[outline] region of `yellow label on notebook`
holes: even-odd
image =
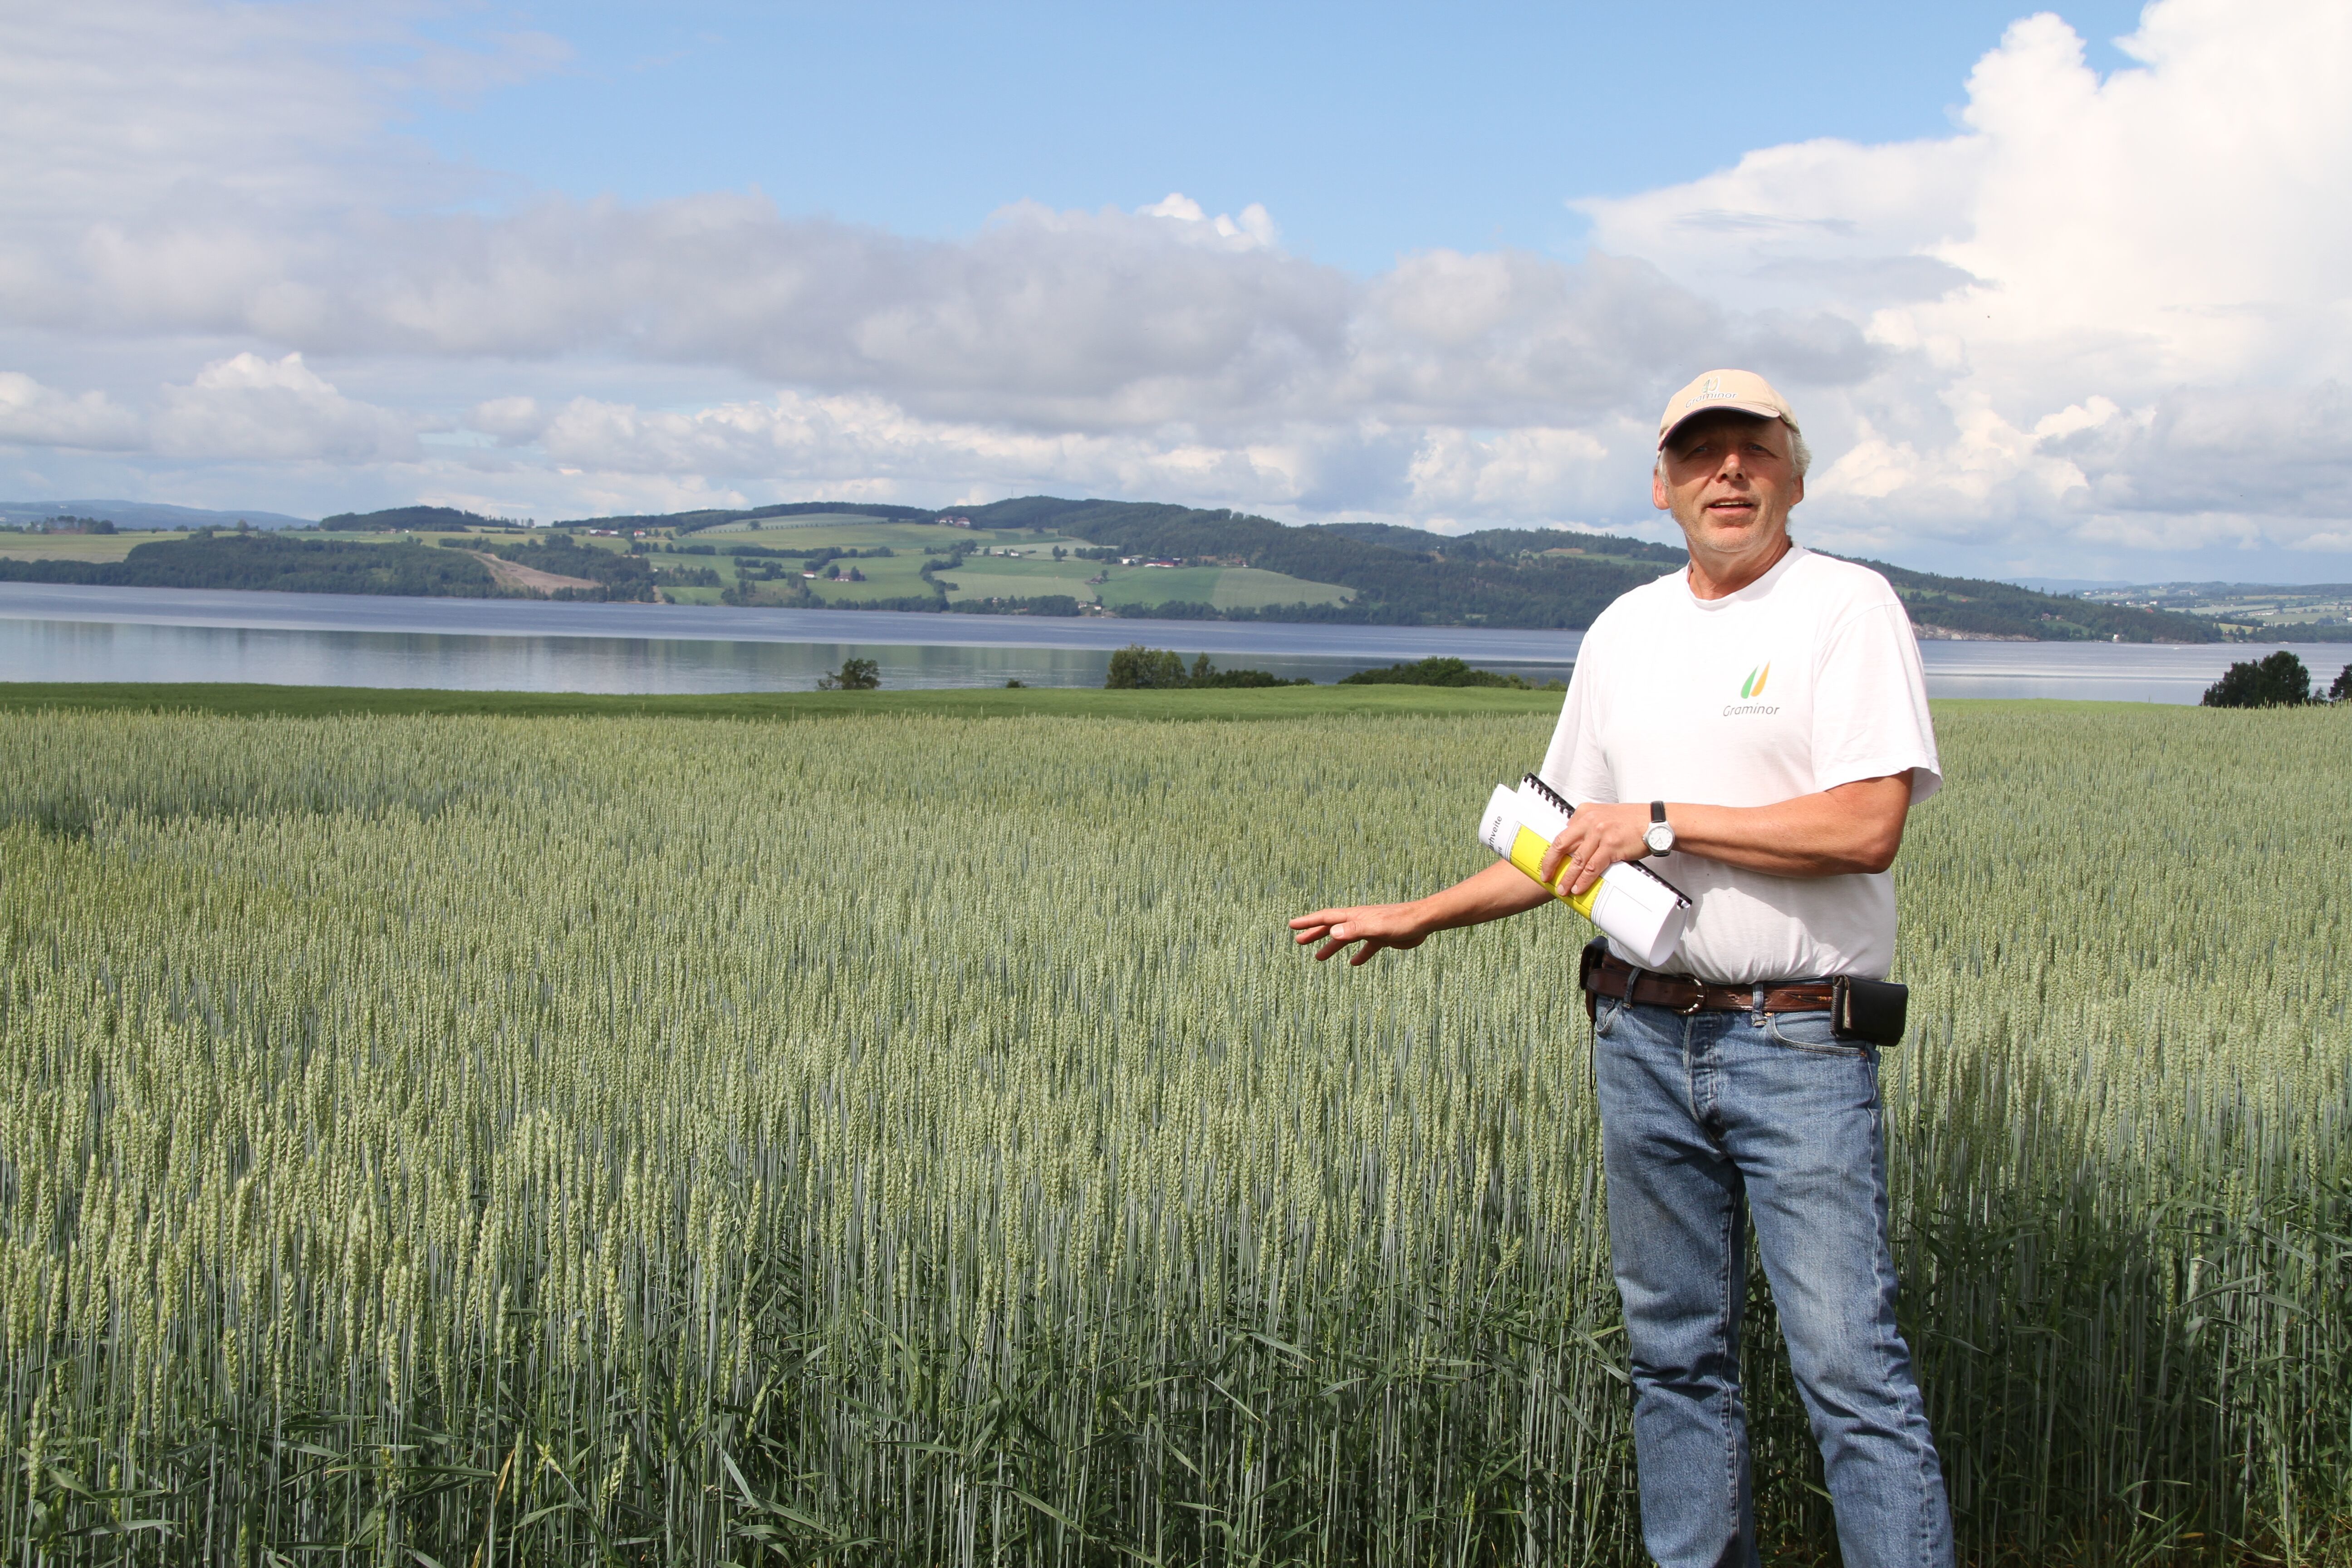
[[[1551,889],[1555,896],[1590,920],[1602,884],[1598,879],[1583,894],[1572,898],[1562,891],[1559,883],[1544,883],[1540,874],[1540,864],[1549,847],[1549,841],[1522,825],[1517,830],[1508,859],[1526,875]],[[1563,879],[1571,884],[1574,879],[1573,868],[1563,867]]]

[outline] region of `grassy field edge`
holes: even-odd
[[[921,713],[979,717],[1079,716],[1206,721],[1256,721],[1331,716],[1522,714],[1558,711],[1558,692],[1383,686],[1328,686],[1198,690],[1116,690],[1052,688],[630,694],[193,683],[0,683],[0,711],[58,710],[132,710],[308,717],[350,714],[433,714],[517,716],[657,716],[772,720]]]

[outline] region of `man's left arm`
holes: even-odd
[[[1905,772],[1856,781],[1769,805],[1746,808],[1668,801],[1665,813],[1675,830],[1675,850],[1660,865],[1670,879],[1674,858],[1685,852],[1778,877],[1810,878],[1885,871],[1899,849],[1913,792],[1911,770]],[[1651,823],[1649,804],[1590,803],[1579,808],[1548,851],[1540,869],[1548,881],[1572,859],[1578,874],[1569,891],[1580,895],[1612,864],[1646,856],[1643,835]]]

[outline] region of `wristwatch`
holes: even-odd
[[[1650,856],[1656,857],[1667,855],[1673,850],[1675,841],[1675,830],[1666,819],[1664,802],[1654,800],[1651,804],[1651,826],[1643,832],[1643,841]]]

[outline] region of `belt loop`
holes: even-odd
[[[1638,965],[1628,965],[1627,978],[1625,982],[1622,999],[1626,1005],[1633,1005],[1634,998],[1634,992],[1644,972]]]
[[[1752,997],[1751,1026],[1758,1028],[1763,1027],[1765,1023],[1765,1000],[1767,986],[1761,983],[1756,983],[1753,987]]]

